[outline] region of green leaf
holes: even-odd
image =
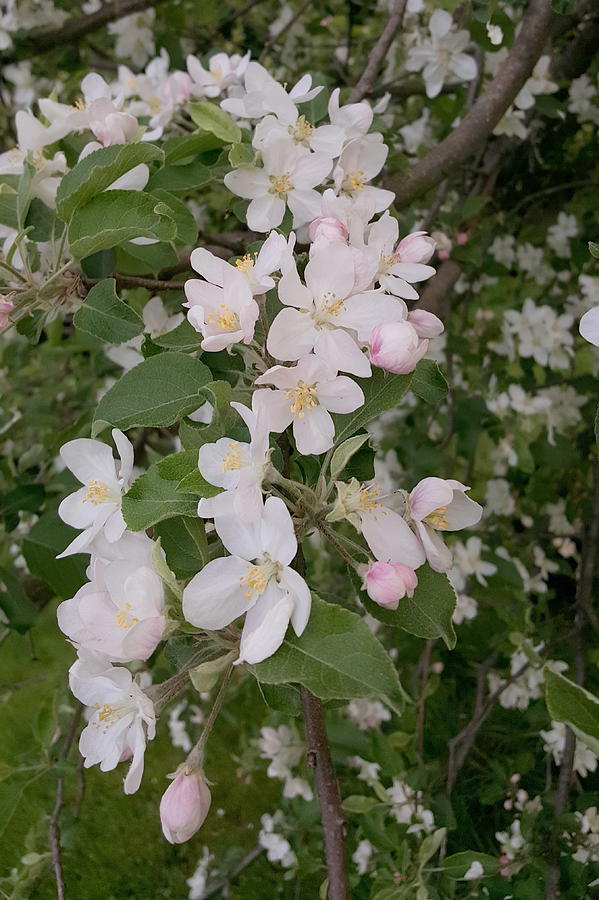
[[[478,195],[469,197],[464,202],[461,213],[461,219],[464,220],[480,213],[490,200],[489,196]]]
[[[17,193],[13,190],[4,190],[0,192],[0,225],[4,225],[14,230],[18,230],[17,207]],[[2,188],[6,188],[6,185],[1,185]]]
[[[599,698],[570,680],[546,667],[544,671],[545,697],[548,710],[552,719],[566,723],[580,740],[590,748],[594,754],[599,755]]]
[[[599,243],[594,242],[589,240],[588,244],[588,248],[591,255],[595,258],[599,259]]]
[[[152,465],[132,485],[122,501],[122,512],[128,527],[134,531],[143,530],[163,520],[178,516],[197,517],[198,494],[181,491],[178,487],[182,477],[189,472],[190,458],[194,454],[184,451],[165,458]],[[221,489],[204,482],[204,490],[201,496],[209,497],[219,493]],[[160,359],[161,355],[151,359]]]
[[[81,307],[76,311],[73,321],[77,328],[98,338],[102,341],[113,344],[120,344],[142,333],[144,328],[143,320],[135,311],[118,297],[116,290],[116,279],[108,278],[93,286],[87,295]]]
[[[411,386],[413,374],[405,375],[395,375],[379,369],[374,369],[371,378],[365,379],[357,378],[353,379],[360,385],[364,393],[365,403],[354,412],[346,415],[337,414],[333,416],[336,426],[335,444],[338,445],[359,430],[378,417],[381,413],[396,407]]]
[[[48,584],[59,598],[64,599],[71,598],[86,580],[86,570],[90,557],[85,554],[78,554],[61,559],[56,558],[74,538],[78,532],[61,521],[55,512],[49,512],[44,515],[32,526],[23,542],[22,549],[31,574]]]
[[[252,145],[248,143],[241,142],[234,144],[228,154],[228,160],[232,168],[251,167],[255,166],[257,155]]]
[[[133,239],[142,237],[164,241],[172,241],[176,234],[176,224],[169,215],[168,207],[150,195],[141,191],[125,190],[111,190],[99,194],[85,205],[77,208],[70,222],[68,233],[70,249],[74,257],[78,259]]]
[[[290,628],[281,647],[272,657],[251,668],[258,681],[269,684],[300,683],[321,699],[347,699],[363,697],[378,697],[400,715],[403,709],[404,697],[397,673],[386,651],[369,629],[361,617],[337,605],[326,603],[313,594],[310,621],[301,637],[297,637]]]
[[[190,324],[187,319],[185,319],[172,330],[154,338],[153,342],[160,347],[167,349],[177,350],[183,352],[189,350],[199,350],[202,337]],[[200,401],[198,406],[202,405],[202,401]]]
[[[182,421],[179,430],[179,436],[185,449],[198,448],[206,443],[213,442],[224,436],[231,437],[237,439],[237,434],[241,429],[241,419],[230,405],[231,393],[231,387],[228,382],[220,380],[208,383],[201,390],[201,398],[199,406],[206,400],[210,402],[214,409],[211,422],[204,425],[185,420]]]
[[[28,631],[32,624],[37,613],[37,608],[26,592],[16,574],[0,567],[0,608],[7,617],[9,627],[22,633]]]
[[[164,162],[164,153],[156,146],[145,141],[123,145],[115,145],[95,151],[76,164],[62,179],[57,192],[56,203],[57,214],[64,222],[69,221],[76,208],[86,204],[111,185],[119,178],[138,165],[155,161]]]
[[[195,689],[199,692],[210,691],[218,682],[222,673],[235,659],[237,655],[237,651],[233,650],[215,659],[206,661],[189,670],[189,674],[191,682]]]
[[[164,142],[163,147],[166,163],[170,165],[184,161],[193,161],[198,155],[207,151],[218,149],[222,148],[222,142],[213,135],[206,133],[203,133],[171,138]]]
[[[212,171],[201,162],[197,160],[186,165],[171,165],[159,170],[150,180],[147,187],[148,192],[158,189],[164,189],[168,191],[183,192],[188,192],[204,186],[212,180]]]
[[[330,473],[332,480],[338,480],[340,474],[353,456],[369,438],[369,434],[365,433],[353,437],[346,440],[336,448],[331,458]]]
[[[258,686],[264,702],[272,709],[290,716],[299,716],[302,712],[302,707],[299,692],[297,686],[284,684],[276,685],[262,684],[258,681]]]
[[[26,485],[20,485],[9,492],[0,496],[0,516],[10,516],[19,511],[37,512],[44,499],[45,494],[43,486],[38,484],[30,484]]]
[[[160,188],[157,188],[152,191],[152,195],[158,200],[162,202],[168,209],[168,213],[175,223],[177,230],[176,241],[181,244],[188,245],[195,245],[198,235],[198,227],[194,216],[183,201],[168,191]]]
[[[224,143],[237,143],[241,141],[242,131],[229,114],[219,106],[208,101],[189,103],[189,113],[193,122],[204,132],[212,134]]]
[[[56,219],[54,211],[47,206],[38,198],[34,197],[32,200],[24,223],[25,227],[30,229],[27,236],[28,240],[35,242],[46,242],[51,240]],[[64,227],[62,223],[58,223],[59,230]]]
[[[397,610],[384,609],[364,595],[362,597],[366,610],[374,617],[388,625],[401,628],[414,635],[428,639],[442,638],[450,650],[456,645],[456,637],[452,621],[456,603],[456,593],[446,575],[434,571],[427,564],[417,569],[418,583],[413,598],[404,597],[399,603]]]
[[[379,802],[376,798],[363,795],[351,795],[342,800],[342,807],[345,812],[352,814],[364,814],[370,812]]]
[[[172,425],[184,416],[198,408],[200,388],[210,380],[211,372],[200,360],[184,354],[165,352],[148,358],[123,375],[102,398],[96,410],[91,435],[96,437],[108,424],[125,430],[134,426],[163,427]]]
[[[190,578],[203,568],[209,559],[209,552],[203,519],[179,516],[161,521],[155,527],[154,534],[161,539],[161,545],[165,553],[168,565],[178,578],[185,579]]]
[[[482,853],[471,851],[463,851],[444,858],[443,867],[446,873],[450,878],[457,879],[463,878],[473,862],[479,862],[483,868],[484,876],[495,875],[499,870],[499,860],[495,857]]]
[[[24,782],[17,782],[13,780],[7,780],[0,783],[0,836],[4,832],[20,803],[24,788],[26,786]]]
[[[418,852],[418,861],[420,866],[423,866],[438,850],[446,835],[446,828],[439,828],[425,838],[420,845]]]
[[[421,360],[418,364],[413,374],[411,389],[414,393],[426,402],[432,405],[436,405],[446,396],[448,389],[448,384],[443,374],[436,363],[431,360]]]

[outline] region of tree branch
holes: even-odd
[[[95,12],[76,18],[69,19],[58,28],[50,29],[45,27],[32,30],[21,39],[15,38],[13,47],[0,55],[0,64],[3,65],[39,54],[47,53],[65,44],[76,43],[88,34],[93,32],[110,22],[140,11],[157,6],[166,0],[108,0]]]
[[[394,38],[402,23],[405,11],[407,0],[395,0],[386,25],[369,55],[366,67],[350,95],[348,103],[355,103],[360,101],[371,91],[374,81]]]
[[[417,196],[435,186],[457,167],[466,161],[492,132],[507,110],[530,75],[543,50],[554,19],[549,0],[532,0],[523,18],[519,33],[505,61],[494,78],[456,129],[405,174],[396,175],[386,186],[395,191],[397,208],[407,205]]]

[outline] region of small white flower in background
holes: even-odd
[[[346,713],[351,720],[356,723],[359,729],[364,731],[376,727],[382,723],[391,719],[391,712],[379,701],[366,698],[360,698],[351,701],[345,708]]]
[[[579,234],[578,223],[576,216],[560,212],[558,215],[557,222],[549,227],[547,234],[547,243],[560,258],[568,258],[571,254],[570,239],[575,237]]]
[[[544,750],[551,753],[556,765],[562,765],[566,736],[566,726],[564,722],[551,721],[551,728],[547,730],[541,730],[539,733],[544,742]],[[573,767],[574,771],[581,777],[585,777],[591,772],[595,772],[597,768],[597,756],[581,740],[577,739]]]
[[[499,46],[503,41],[504,36],[503,31],[501,27],[493,24],[490,21],[486,23],[486,28],[487,34],[491,43],[495,46]]]
[[[275,286],[275,281],[270,277],[272,273],[280,269],[284,255],[288,254],[292,249],[283,235],[273,231],[263,243],[257,255],[248,254],[237,260],[234,266],[216,256],[204,248],[196,248],[191,254],[190,261],[191,265],[207,282],[222,288],[228,269],[234,269],[246,279],[253,295],[259,295],[264,294]]]
[[[357,871],[360,876],[367,872],[370,860],[374,851],[373,845],[367,840],[361,840],[358,845],[352,856],[352,860],[356,866]]]
[[[418,792],[399,779],[395,778],[392,783],[392,787],[387,789],[387,794],[392,806],[391,811],[397,822],[408,825],[407,833],[431,832],[434,827],[434,817],[432,812],[423,806]]]
[[[277,728],[265,727],[261,729],[261,734],[258,744],[261,751],[261,757],[270,761],[267,771],[267,775],[272,778],[276,778],[284,782],[283,796],[289,798],[300,796],[307,801],[313,799],[312,789],[306,780],[293,775],[293,768],[299,764],[305,753],[305,747],[295,731],[285,725]]]
[[[544,251],[542,247],[536,247],[527,242],[517,244],[516,251],[517,263],[526,274],[539,285],[544,285],[553,278],[555,273],[551,267],[544,262]]]
[[[540,654],[544,646],[542,642],[534,647],[530,641],[525,641],[521,648],[512,654],[510,662],[510,675],[514,680],[499,694],[499,702],[502,707],[509,709],[518,709],[522,711],[528,708],[530,701],[541,697],[544,680],[543,660]],[[492,671],[488,676],[489,690],[493,692],[499,690],[504,682],[504,678]],[[568,667],[565,662],[557,660],[548,660],[545,664],[550,670],[559,673],[565,671]],[[522,673],[514,679],[518,672]],[[528,667],[524,668],[528,662]]]
[[[125,794],[135,793],[139,788],[143,773],[146,741],[155,737],[155,716],[153,703],[134,680],[128,669],[121,667],[112,667],[104,655],[80,649],[77,661],[69,669],[69,685],[74,696],[90,709],[88,723],[81,735],[79,749],[84,759],[86,768],[99,763],[101,771],[109,771],[115,768],[120,761],[131,759],[131,764],[124,782]]]
[[[588,75],[584,74],[579,77],[571,81],[569,89],[568,111],[577,116],[578,122],[583,123],[589,121],[599,125],[599,107],[593,102],[597,96],[598,91]]]
[[[371,784],[379,780],[380,764],[370,762],[358,756],[354,756],[349,758],[348,756],[347,763],[350,767],[360,769],[357,774],[357,778]]]
[[[488,249],[488,251],[493,258],[507,268],[511,268],[516,258],[516,250],[515,252],[516,238],[512,235],[497,235],[494,239]]]
[[[289,566],[297,551],[297,543],[290,514],[282,500],[272,496],[266,501],[261,519],[251,524],[243,523],[235,515],[218,517],[215,523],[220,538],[231,556],[213,560],[191,579],[183,593],[183,612],[186,620],[197,627],[212,631],[219,630],[246,613],[238,662],[258,663],[275,653],[282,643],[290,621],[297,635],[301,635],[307,625],[311,606],[311,594],[305,580]]]
[[[227,266],[222,271],[222,287],[200,279],[188,279],[185,283],[185,292],[187,299],[184,304],[188,309],[187,318],[191,325],[204,336],[200,346],[206,351],[217,352],[237,342],[250,343],[253,337],[255,325],[259,315],[259,307],[254,299],[246,278],[235,267]]]
[[[478,879],[484,875],[484,869],[481,863],[477,859],[471,863],[471,864],[465,873],[463,877],[464,881],[474,880]]]
[[[558,90],[558,84],[550,80],[548,76],[552,58],[548,55],[543,55],[538,60],[529,79],[528,78],[523,87],[516,97],[514,102],[515,106],[522,110],[529,110],[534,104],[536,95],[544,95],[554,93]]]
[[[495,834],[496,840],[500,843],[502,855],[506,857],[508,861],[513,861],[519,856],[526,846],[526,842],[521,833],[521,820],[517,818],[511,823],[509,831],[498,832]]]
[[[240,83],[250,59],[250,50],[242,57],[236,54],[230,56],[225,53],[217,53],[212,55],[208,63],[208,70],[204,67],[196,57],[190,54],[186,59],[187,68],[193,83],[192,93],[196,96],[213,98],[219,96],[229,88]]]
[[[508,109],[502,118],[492,131],[495,136],[517,137],[522,140],[526,139],[528,135],[528,129],[525,123],[526,119],[525,111],[511,106]]]
[[[596,807],[590,807],[583,813],[576,810],[575,815],[578,820],[580,827],[580,834],[582,841],[573,855],[573,859],[584,864],[599,861],[599,815]]]
[[[463,622],[473,620],[478,615],[478,604],[475,599],[457,590],[456,605],[452,618],[453,623],[457,625],[463,624]]]
[[[517,355],[526,358],[532,357],[540,366],[561,369],[568,368],[574,352],[574,338],[571,332],[574,317],[565,313],[559,315],[548,305],[537,305],[530,297],[525,299],[521,310],[507,310],[504,314],[502,329],[505,342],[504,346],[494,345],[495,352],[505,353],[513,360]]]
[[[314,188],[325,180],[329,174],[332,166],[331,158],[320,153],[306,153],[304,149],[288,141],[274,140],[264,146],[262,153],[262,168],[246,167],[233,170],[224,176],[224,183],[232,193],[251,201],[247,210],[247,224],[250,229],[260,232],[266,232],[281,225],[287,204],[293,215],[293,227],[298,228],[320,215],[321,196]]]
[[[186,882],[190,889],[189,891],[188,900],[200,900],[204,895],[208,879],[208,871],[210,866],[214,860],[214,856],[209,852],[208,847],[204,846],[202,851],[202,855],[191,877]]]
[[[263,413],[269,431],[281,433],[291,424],[298,451],[301,455],[318,454],[325,452],[333,446],[335,429],[331,413],[350,413],[364,404],[364,395],[361,388],[347,376],[337,376],[337,370],[311,354],[300,358],[294,367],[274,366],[255,380],[257,385],[272,384],[275,390],[265,389],[254,393],[255,408],[259,415]]]
[[[143,12],[127,16],[108,24],[108,32],[116,37],[115,48],[115,55],[120,58],[129,60],[137,67],[143,66],[155,53],[155,45],[153,31],[155,16],[155,9],[149,9]]]
[[[261,817],[261,821],[262,827],[259,834],[259,843],[267,852],[267,857],[270,862],[277,862],[281,864],[283,868],[291,868],[297,865],[297,858],[291,847],[289,841],[280,834],[275,831],[276,826],[284,827],[285,823],[283,813],[279,810],[272,816],[266,814]]]
[[[486,587],[487,583],[486,578],[493,575],[497,572],[497,565],[481,560],[481,553],[488,549],[477,536],[472,536],[464,543],[457,541],[452,546],[454,565],[465,577],[474,576],[479,584]]]
[[[64,499],[58,509],[59,516],[66,523],[82,531],[57,558],[88,551],[95,537],[102,532],[109,543],[114,543],[120,539],[126,527],[121,510],[122,495],[128,490],[132,479],[133,461],[133,446],[119,429],[113,429],[111,433],[121,460],[117,463],[113,457],[111,448],[102,442],[89,439],[78,439],[65,443],[60,450],[60,455],[65,464],[84,486]]]
[[[429,22],[430,39],[409,48],[405,66],[407,70],[413,72],[423,70],[427,97],[434,98],[439,94],[445,82],[450,74],[461,81],[470,81],[477,77],[478,68],[475,59],[463,52],[470,41],[470,35],[466,30],[454,30],[452,16],[445,10],[437,9],[432,15]]]
[[[485,515],[489,515],[493,514],[507,516],[513,515],[515,508],[515,500],[511,492],[511,485],[504,479],[499,478],[495,479],[490,479],[487,483],[485,497]]]
[[[187,730],[186,722],[180,717],[187,707],[187,701],[184,700],[177,704],[169,710],[168,724],[169,734],[173,747],[182,749],[186,753],[190,752],[193,745]]]

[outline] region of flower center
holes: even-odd
[[[88,501],[95,505],[103,504],[107,500],[109,492],[108,486],[103,482],[95,480],[88,483],[87,488],[88,488],[83,498],[83,503]]]
[[[342,311],[344,304],[344,299],[338,297],[334,292],[326,292],[322,299],[323,301],[322,312],[330,316],[337,316]]]
[[[247,599],[251,599],[253,592],[262,595],[271,579],[279,570],[279,564],[273,561],[268,554],[263,554],[257,565],[249,565],[248,572],[240,580],[240,586],[245,586],[245,591]]]
[[[123,605],[123,609],[118,611],[115,616],[116,623],[119,628],[128,629],[139,622],[141,620],[131,614],[132,606],[128,601]]]
[[[358,509],[364,512],[373,512],[381,509],[380,504],[378,499],[381,493],[380,489],[375,485],[368,487],[362,487],[359,492],[358,501]]]
[[[274,194],[282,198],[291,190],[293,189],[290,173],[284,173],[279,176],[272,175],[268,177],[271,184],[270,193]]]
[[[236,260],[235,265],[238,270],[244,274],[248,274],[253,270],[254,264],[254,259],[252,255],[248,253],[242,257]]]
[[[434,528],[440,530],[445,530],[449,528],[449,522],[446,516],[448,506],[442,506],[432,511],[432,512],[423,519]]]
[[[308,144],[308,140],[314,131],[314,127],[306,120],[305,116],[301,115],[294,126],[289,125],[288,130],[289,134],[293,136],[294,140],[298,143],[306,145]]]
[[[350,192],[363,190],[366,179],[364,177],[364,170],[357,170],[354,172],[346,175],[342,185],[343,189]]]
[[[246,464],[242,457],[242,449],[238,443],[232,440],[229,444],[229,453],[222,458],[221,471],[225,472],[237,470],[243,468]]]
[[[214,325],[222,332],[234,332],[240,330],[240,323],[238,315],[227,305],[223,303],[219,307],[217,311],[208,315],[207,320],[209,323]]]
[[[110,727],[121,718],[126,711],[126,706],[114,706],[107,704],[96,704],[95,708],[97,712],[97,720],[93,722],[94,726],[102,731],[102,733],[106,733]]]
[[[312,410],[320,404],[317,398],[317,384],[308,385],[303,380],[299,380],[296,387],[285,391],[286,398],[292,401],[290,408],[291,412],[298,415],[299,419],[304,417],[304,410]]]

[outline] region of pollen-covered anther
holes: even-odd
[[[310,385],[300,379],[296,387],[285,391],[286,398],[292,401],[290,409],[292,413],[297,414],[300,419],[304,417],[304,411],[313,409],[319,405],[317,397],[317,388],[316,384]]]
[[[222,472],[237,470],[243,467],[244,463],[242,457],[242,451],[240,446],[236,441],[231,441],[229,444],[229,453],[223,457],[221,467]]]
[[[446,516],[448,506],[440,506],[425,517],[423,521],[429,524],[434,528],[438,530],[446,530],[449,526],[449,522]]]
[[[221,332],[232,332],[240,330],[240,324],[239,317],[235,311],[230,308],[227,304],[222,303],[216,312],[208,314],[207,319],[208,323],[215,325]]]
[[[284,173],[278,176],[272,175],[268,176],[272,186],[269,192],[283,198],[287,193],[293,189],[293,185],[291,182],[291,178],[290,173]]]
[[[364,170],[357,170],[347,174],[344,179],[342,187],[346,191],[360,191],[364,186],[366,180],[364,177]]]
[[[88,483],[86,492],[83,498],[83,502],[90,502],[94,505],[99,505],[106,502],[109,493],[108,486],[102,481],[93,480]]]

